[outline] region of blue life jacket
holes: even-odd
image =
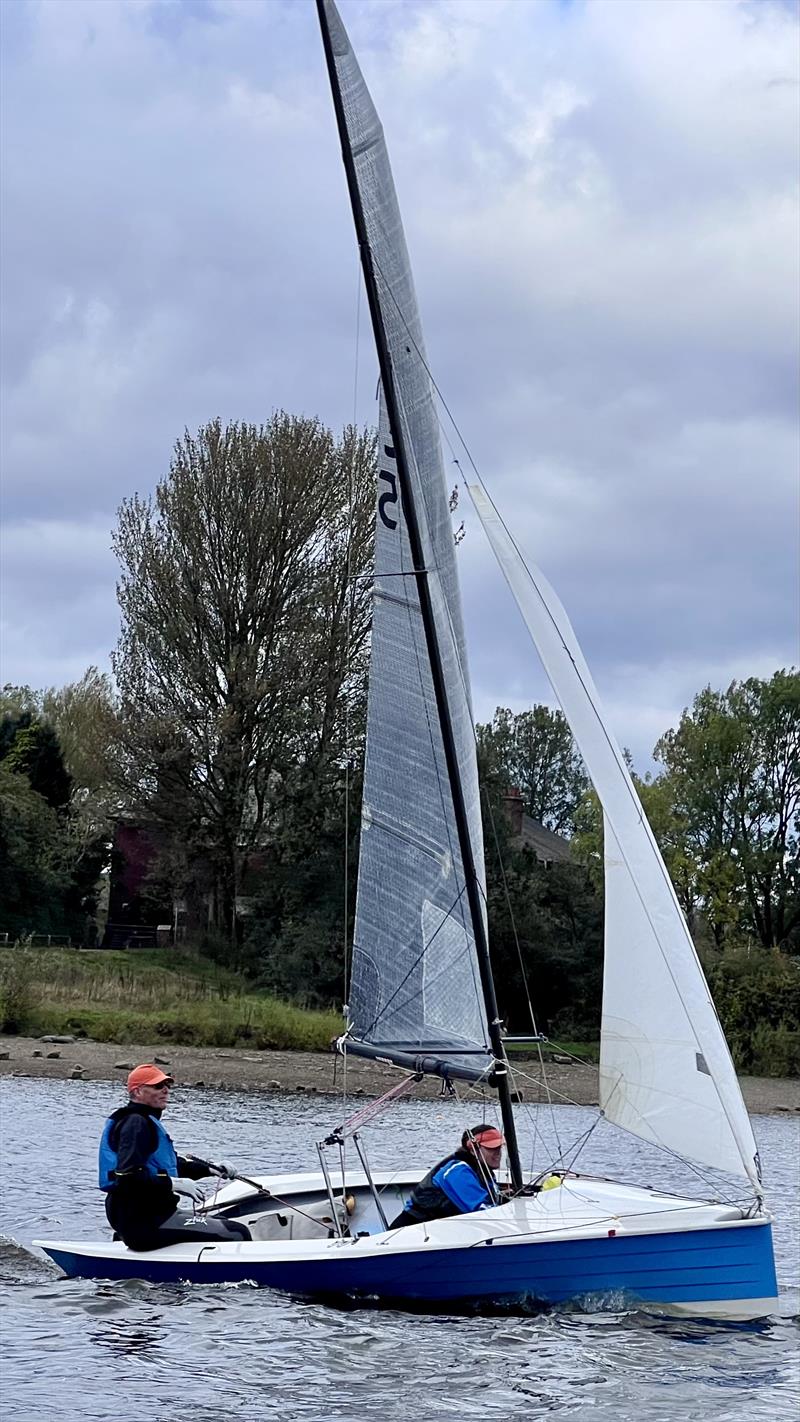
[[[154,1177],[162,1173],[175,1178],[178,1174],[178,1163],[172,1140],[157,1117],[151,1115],[149,1119],[154,1129],[156,1140],[155,1146],[143,1167],[149,1176]],[[117,1184],[115,1176],[118,1160],[117,1152],[111,1142],[111,1136],[120,1119],[120,1112],[116,1112],[107,1119],[102,1135],[99,1150],[99,1188],[104,1191],[113,1190]]]
[[[497,1186],[493,1174],[484,1161],[478,1162],[473,1152],[462,1148],[435,1164],[423,1179],[415,1185],[404,1207],[406,1214],[412,1216],[416,1222],[428,1221],[457,1214],[465,1209],[451,1198],[441,1184],[441,1177],[450,1166],[457,1162],[469,1168],[475,1180],[476,1205],[465,1208],[482,1208],[497,1203]]]

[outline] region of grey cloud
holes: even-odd
[[[621,738],[642,755],[703,683],[791,662],[797,647],[796,408],[796,12],[781,5],[612,3],[565,7],[554,3],[342,0],[342,10],[387,129],[433,368],[492,492],[569,609]],[[15,6],[5,45],[3,452],[5,538],[4,677],[51,683],[105,657],[117,633],[108,533],[121,498],[153,489],[182,430],[211,417],[263,419],[278,405],[341,423],[374,418],[375,363],[362,300],[358,381],[354,380],[357,266],[338,145],[312,6],[274,1],[132,5],[73,0],[69,6]],[[468,536],[461,553],[476,707],[484,717],[499,703],[523,704],[548,696],[465,507]],[[60,532],[38,550],[29,540],[44,527]]]

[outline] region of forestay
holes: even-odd
[[[333,1],[324,0],[333,56],[387,340],[400,429],[390,430],[385,405],[381,403],[375,580],[363,811],[350,998],[349,1046],[394,1058],[426,1056],[450,1072],[477,1079],[492,1062],[463,865],[422,618],[399,485],[395,446],[401,440],[415,507],[474,863],[483,876],[483,853],[475,745],[452,526],[435,409],[408,257],[382,129]]]
[[[599,1099],[607,1119],[682,1156],[748,1177],[760,1192],[759,1158],[729,1051],[675,892],[620,751],[603,718],[597,692],[564,608],[538,568],[526,563],[482,488],[472,486],[469,491],[492,547],[533,638],[554,691],[566,715],[603,808],[606,906],[604,976]]]

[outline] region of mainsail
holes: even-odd
[[[603,718],[597,692],[565,610],[539,569],[524,560],[482,488],[469,487],[475,508],[537,648],[554,691],[567,718],[603,808],[606,906],[604,977],[600,1073],[600,1104],[609,1120],[684,1157],[748,1177],[760,1192],[760,1176],[757,1150],[729,1051],[679,903],[622,755]]]
[[[425,1058],[424,1070],[476,1079],[488,1072],[494,1060],[476,947],[475,902],[484,915],[483,852],[475,744],[453,536],[435,407],[405,240],[381,126],[333,0],[321,0],[329,41],[328,55],[343,116],[346,163],[363,221],[391,375],[394,418],[390,424],[387,401],[381,400],[375,580],[362,829],[350,993],[349,1049],[401,1062]],[[418,555],[412,556],[409,509],[404,506],[398,465],[400,454],[414,513]],[[441,724],[441,698],[446,705],[452,739],[449,769]],[[433,631],[423,623],[418,570],[422,568]],[[437,650],[440,695],[437,699],[430,653],[431,634]],[[463,814],[456,816],[452,762],[457,770]],[[465,835],[473,879],[465,865]]]

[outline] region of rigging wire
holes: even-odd
[[[350,858],[349,853],[350,811],[351,730],[349,696],[345,695],[344,726],[345,765],[344,772],[344,836],[343,859],[344,874],[343,895],[343,983],[344,993],[343,1006],[348,1007],[350,994],[349,917],[350,913],[349,886]],[[346,549],[346,574],[348,594],[345,634],[345,645],[349,652],[352,629],[353,606],[356,593],[355,581],[352,576],[352,531],[354,524],[355,499],[353,461],[348,462],[348,533]],[[362,279],[360,257],[357,261],[354,367],[353,376],[353,409],[352,426],[355,438],[357,428],[357,413]],[[348,1090],[348,1070],[347,1053],[342,1053],[342,1106],[346,1110]],[[344,1192],[345,1162],[343,1151],[342,1160],[342,1184]]]
[[[375,1017],[363,1033],[365,1038],[374,1030],[409,979],[415,970],[419,966],[438,935],[465,894],[466,888],[462,885],[455,899],[430,938],[423,946],[406,973],[392,993],[383,1004]],[[422,995],[423,989],[419,988],[400,1003],[404,1009],[412,1002]]]
[[[721,1187],[713,1178],[706,1174],[701,1166],[689,1158],[681,1154],[659,1140],[655,1140],[650,1137],[639,1137],[655,1149],[663,1152],[687,1168],[700,1179],[706,1188],[720,1192]],[[600,1122],[615,1129],[625,1130],[628,1135],[626,1128],[616,1127],[615,1123],[608,1120],[601,1110],[585,1138],[580,1144],[581,1149],[591,1133]],[[558,1091],[555,1087],[550,1087],[551,1094],[559,1097],[562,1105],[581,1106],[585,1105],[566,1093]],[[543,1084],[539,1078],[518,1069],[519,1078],[537,1088]],[[736,1203],[736,1197],[722,1195],[726,1203]],[[560,1154],[554,1163],[563,1158]],[[577,1158],[577,1154],[573,1159],[573,1163]]]
[[[500,869],[506,906],[508,911],[520,970],[533,1032],[538,1038],[539,1034],[520,943],[503,857],[501,852],[495,817],[488,795],[484,795],[485,802],[493,835],[497,858]],[[560,1150],[561,1146],[552,1098],[550,1093],[541,1040],[537,1040],[536,1047],[556,1141]],[[534,1125],[534,1137],[539,1125]]]
[[[349,843],[350,817],[350,701],[345,696],[345,797],[343,927],[344,949],[344,1002],[349,1002]],[[354,522],[355,498],[353,465],[351,460],[348,465],[348,508],[349,516],[346,561],[346,577],[349,594],[348,598],[345,634],[348,649],[352,630],[352,617],[355,594],[355,580],[352,576],[352,530]],[[361,267],[359,258],[357,264],[355,340],[353,387],[353,411],[352,426],[355,435],[357,425],[357,408],[360,343],[361,283]]]
[[[357,277],[355,341],[353,389],[353,427],[357,427],[358,378],[359,374],[361,305],[362,301],[362,273],[360,255],[356,259]]]

